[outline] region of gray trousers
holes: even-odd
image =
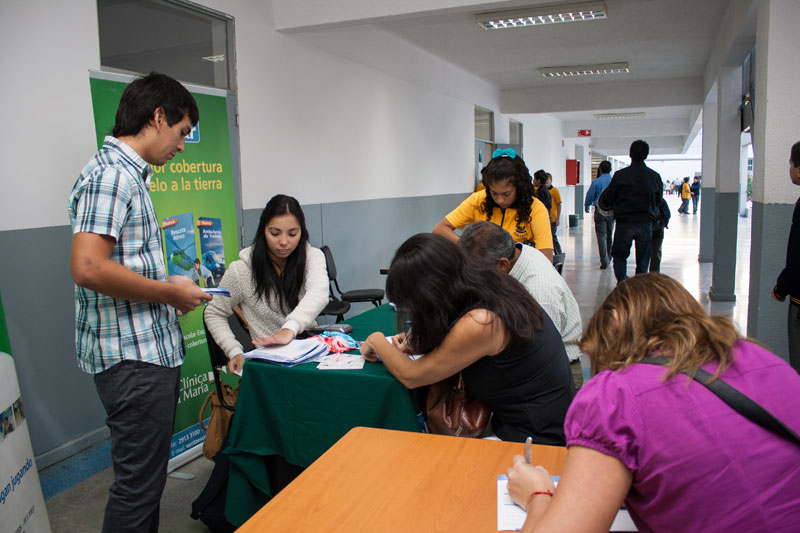
[[[790,301],[788,315],[788,329],[789,351],[789,363],[796,371],[800,373],[800,305]]]
[[[601,265],[608,266],[611,261],[611,253],[614,225],[614,221],[613,217],[609,217],[602,215],[595,207],[594,214],[594,218],[595,230],[601,262]]]
[[[177,401],[180,367],[170,368],[137,361],[123,361],[94,376],[95,387],[107,413],[106,423],[111,431],[111,452],[115,479],[109,491],[109,498],[105,511],[102,532],[158,532],[160,500],[166,481],[167,469]]]

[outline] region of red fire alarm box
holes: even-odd
[[[578,185],[580,182],[580,161],[576,159],[566,159],[566,185]]]

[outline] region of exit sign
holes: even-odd
[[[578,130],[578,136],[581,137],[590,137],[591,135],[591,130],[585,129],[580,129],[582,130]]]

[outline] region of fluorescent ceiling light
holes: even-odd
[[[214,63],[221,62],[225,61],[225,55],[223,54],[217,54],[219,55],[205,56],[200,58],[203,60],[208,61]]]
[[[593,114],[593,118],[600,120],[608,120],[631,119],[637,119],[645,117],[645,112],[633,112],[629,113],[611,113]]]
[[[607,18],[606,8],[603,1],[591,1],[572,4],[541,6],[505,11],[482,13],[475,15],[477,24],[487,30],[530,26],[568,22],[573,22],[603,19]]]
[[[546,67],[538,69],[541,74],[546,78],[559,77],[565,77],[591,75],[614,74],[630,72],[629,63],[625,62],[589,65],[564,66],[556,67]]]

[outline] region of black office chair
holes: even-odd
[[[344,314],[350,311],[350,303],[340,300],[336,298],[331,287],[329,287],[330,292],[329,297],[329,302],[318,315],[321,316],[335,316],[337,324],[344,321]]]
[[[227,365],[229,359],[210,333],[206,324],[206,308],[203,312],[203,322],[207,341],[214,382],[216,384],[221,384],[219,370],[220,368]],[[244,353],[254,349],[244,317],[240,315],[241,311],[237,307],[228,319],[230,327],[236,338],[242,345]],[[229,405],[225,400],[221,386],[216,386],[217,396],[222,406],[226,409],[232,411],[234,410],[234,406]]]
[[[376,307],[381,305],[384,294],[384,290],[380,289],[360,289],[342,292],[339,286],[336,278],[337,274],[335,263],[331,250],[327,245],[323,245],[320,249],[324,253],[328,272],[330,293],[333,298],[335,298],[331,282],[340,296],[341,300],[346,303],[361,302],[370,302]]]

